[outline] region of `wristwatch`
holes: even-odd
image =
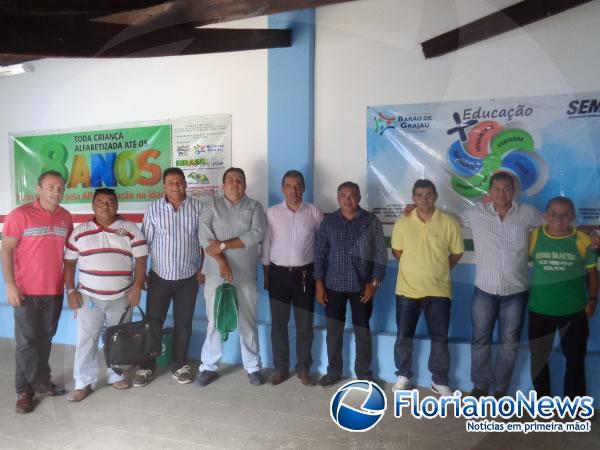
[[[222,252],[223,251],[226,249],[226,244],[224,241],[219,244],[219,248]]]
[[[77,288],[70,288],[72,289],[68,289],[67,292],[68,295],[75,291],[77,291]]]
[[[374,287],[377,288],[379,288],[381,284],[379,280],[375,279],[373,279],[369,284]]]

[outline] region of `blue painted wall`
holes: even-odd
[[[470,376],[470,349],[471,319],[470,315],[472,284],[464,281],[474,277],[474,266],[470,264],[459,264],[452,273],[453,295],[450,338],[451,363],[450,380],[451,386],[467,391],[471,389]],[[373,370],[376,376],[385,381],[395,381],[393,351],[396,333],[394,285],[397,264],[390,262],[384,282],[376,297],[371,325],[373,332]],[[587,371],[588,379],[588,394],[600,399],[600,381],[595,375],[600,369],[600,353],[599,349],[600,333],[600,313],[589,323],[592,334],[588,346]],[[414,382],[422,386],[427,386],[432,382],[426,365],[430,347],[425,323],[422,317],[417,330],[413,360]],[[270,334],[270,311],[267,293],[261,289],[258,310],[259,337],[262,361],[265,367],[272,367],[272,358]],[[321,305],[315,305],[315,339],[313,345],[314,372],[325,373],[327,365],[327,357],[325,341],[325,317]],[[205,306],[202,291],[198,297],[194,318],[193,333],[190,345],[190,357],[199,361],[206,328]],[[529,354],[525,329],[511,389],[531,390],[531,383],[529,373]],[[76,322],[71,311],[65,304],[54,343],[74,344],[76,336]],[[10,338],[14,336],[13,308],[6,304],[4,283],[0,280],[0,337]],[[350,312],[348,308],[344,346],[344,374],[352,375],[355,355]],[[564,371],[564,359],[558,350],[551,360],[554,393],[562,393],[562,375]],[[230,363],[241,363],[238,332],[231,335],[229,340],[225,343],[223,361]],[[290,349],[295,348],[295,335],[292,318],[290,329]],[[172,325],[172,316],[169,312],[166,326]],[[295,365],[295,355],[291,350],[291,366]],[[262,286],[262,277],[260,269],[258,275],[259,286]],[[146,305],[144,297],[141,305]]]
[[[292,48],[269,49],[268,74],[268,172],[269,206],[283,200],[280,189],[282,176],[289,168],[302,171],[306,180],[305,200],[312,201],[313,195],[314,91],[314,64],[315,14],[314,9],[299,11],[269,16],[269,28],[288,28],[292,30]]]

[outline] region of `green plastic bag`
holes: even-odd
[[[225,342],[228,338],[229,333],[236,330],[238,326],[238,306],[236,289],[234,285],[225,282],[217,288],[215,296],[214,315],[215,326],[221,335],[221,339]]]

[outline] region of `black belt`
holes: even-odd
[[[313,265],[313,263],[308,264],[303,266],[282,266],[271,263],[271,265],[278,269],[291,272],[299,272],[306,271],[312,269]]]

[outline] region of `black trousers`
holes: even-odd
[[[343,364],[342,357],[344,326],[346,318],[346,304],[349,299],[351,308],[353,327],[356,345],[355,374],[360,379],[370,378],[371,374],[370,366],[372,357],[372,347],[369,321],[372,314],[372,300],[367,303],[359,302],[363,292],[340,292],[326,289],[328,301],[325,307],[327,322],[327,330],[328,374],[337,377],[342,375]]]
[[[313,277],[313,264],[308,265],[301,270],[291,271],[283,267],[271,264],[269,270],[269,290],[271,314],[271,336],[274,366],[277,371],[288,371],[290,366],[288,327],[291,308],[293,304],[296,329],[296,354],[297,358],[296,371],[309,373],[312,363],[311,350],[313,338],[313,320],[315,289],[315,283]]]
[[[561,348],[566,360],[566,368],[564,382],[564,396],[569,397],[582,396],[586,395],[585,359],[589,332],[588,321],[585,311],[566,316],[548,316],[529,311],[529,341],[531,357],[531,378],[538,396],[551,396],[550,377],[548,362],[552,352],[555,330],[559,330]]]
[[[174,323],[171,370],[175,371],[188,363],[187,357],[189,344],[192,332],[192,323],[199,286],[195,275],[189,278],[180,280],[165,280],[158,276],[154,271],[150,271],[148,277],[148,286],[146,312],[148,319],[157,323],[162,329],[172,298],[173,302],[173,315]],[[149,369],[153,371],[156,369],[156,359],[150,359],[139,366],[143,369]]]
[[[63,295],[56,296],[25,296],[20,307],[14,307],[15,340],[16,344],[15,354],[16,362],[15,385],[16,393],[33,393],[35,388],[39,385],[49,383],[51,379],[51,370],[49,364],[49,360],[51,349],[51,341],[57,330],[63,303]]]

